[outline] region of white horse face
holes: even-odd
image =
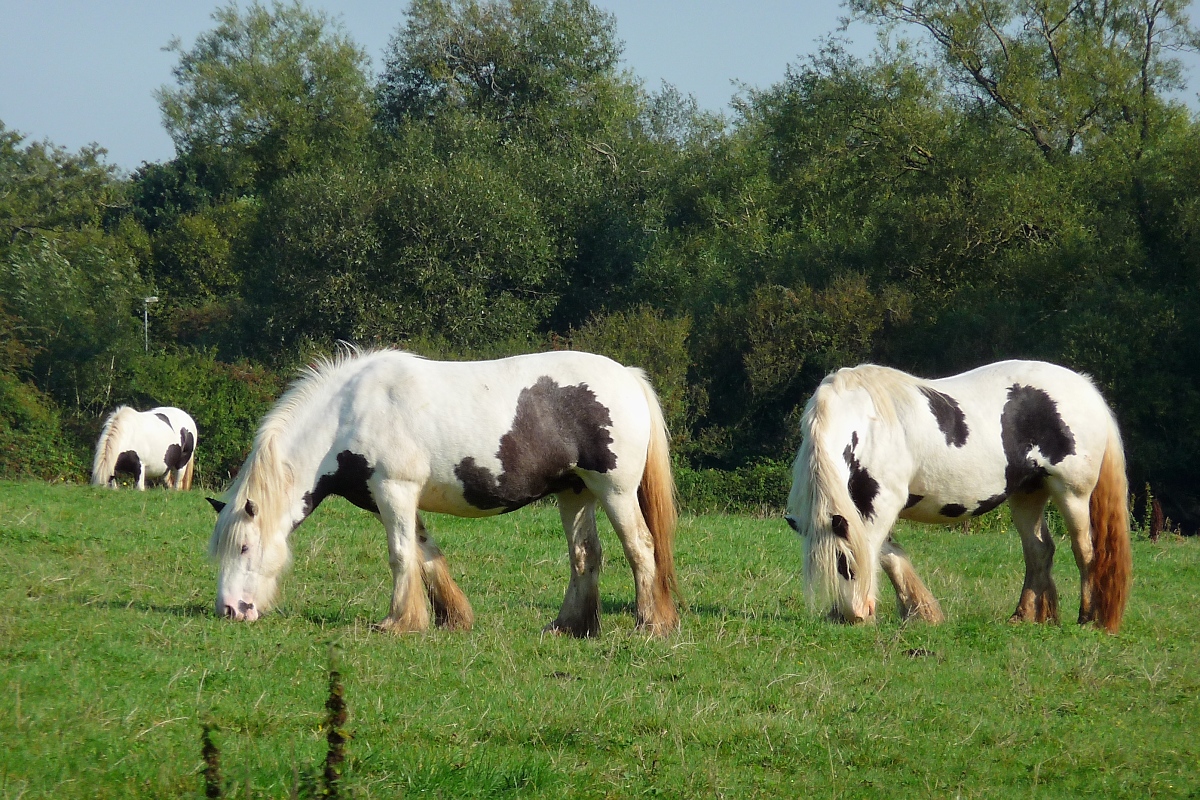
[[[218,615],[237,620],[253,621],[271,609],[277,595],[279,578],[289,562],[290,555],[285,535],[279,533],[281,526],[267,523],[252,500],[248,500],[240,507],[226,506],[221,509],[209,549],[219,562],[217,594],[215,610]]]
[[[876,581],[882,541],[876,542],[870,530],[857,517],[852,521],[857,528],[852,537],[850,520],[829,510],[827,503],[816,501],[809,489],[810,477],[803,451],[793,465],[793,482],[784,521],[801,536],[804,552],[804,569],[806,590],[813,605],[832,608],[831,616],[852,623],[870,620],[874,617],[876,605]]]

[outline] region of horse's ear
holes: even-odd
[[[219,514],[227,504],[226,503],[211,497],[206,497],[206,499],[217,513]]]
[[[251,499],[247,499],[245,506],[245,511],[248,516],[252,518],[256,516],[258,512],[257,506]]]

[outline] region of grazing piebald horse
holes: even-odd
[[[393,586],[390,612],[378,627],[389,632],[422,631],[430,625],[424,583],[439,626],[467,629],[474,623],[471,607],[451,576],[442,553],[423,528],[417,510],[480,518],[512,511],[547,495],[556,494],[567,539],[570,576],[561,610],[547,629],[585,637],[600,634],[599,574],[602,554],[594,513],[600,503],[621,540],[635,580],[638,625],[661,636],[677,628],[673,542],[676,512],[666,430],[657,398],[643,372],[583,352],[554,352],[479,362],[438,362],[390,349],[362,354],[352,350],[317,365],[291,387],[262,422],[246,462],[229,491],[228,504],[212,501],[219,512],[209,551],[219,564],[216,613],[237,620],[254,620],[272,607],[280,575],[289,561],[288,535],[331,493],[377,515],[386,529]]]
[[[160,407],[140,412],[128,406],[120,406],[105,419],[97,445],[93,464],[91,484],[101,486],[115,486],[118,473],[135,477],[137,489],[144,491],[146,480],[162,478],[167,486],[182,490],[190,489],[194,470],[197,427],[190,415],[175,407]]]
[[[1045,622],[1058,620],[1057,593],[1050,571],[1055,547],[1043,515],[1051,498],[1064,518],[1081,578],[1080,624],[1095,620],[1112,634],[1119,629],[1132,579],[1124,450],[1114,416],[1089,378],[1049,363],[1007,360],[941,380],[924,380],[896,370],[869,364],[841,370],[826,376],[802,414],[803,442],[796,457],[786,520],[803,537],[806,584],[812,600],[833,605],[833,616],[854,622],[874,617],[877,573],[881,566],[895,587],[901,614],[940,622],[943,613],[889,533],[898,517],[923,522],[952,523],[985,513],[1007,501],[1022,540],[1026,568],[1023,588],[1012,620]]]

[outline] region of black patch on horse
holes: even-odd
[[[879,492],[879,484],[860,463],[853,452],[853,446],[857,444],[857,434],[854,432],[852,439],[853,444],[846,447],[843,454],[844,458],[850,469],[850,476],[847,484],[848,490],[855,505],[863,519],[872,519],[874,514],[873,503]]]
[[[1040,487],[1048,472],[1028,456],[1035,446],[1052,465],[1075,453],[1075,439],[1059,414],[1054,400],[1043,389],[1015,384],[1008,390],[1008,399],[1001,414],[1001,436],[1007,464],[1005,469],[1006,493],[1010,495],[1016,492],[1034,492]]]
[[[579,494],[586,486],[574,469],[605,473],[616,467],[616,457],[609,446],[614,442],[609,430],[612,424],[610,412],[584,383],[572,386],[561,386],[548,376],[542,376],[533,386],[521,390],[511,429],[501,437],[496,455],[503,468],[498,478],[487,468],[478,465],[473,457],[464,458],[454,469],[463,487],[464,498],[475,508],[514,510],[542,497],[571,489]]]
[[[173,429],[172,424],[168,416],[161,412],[155,412],[155,416],[163,422],[169,427]]]
[[[987,513],[993,510],[1003,503],[1007,498],[1006,493],[1000,493],[979,502],[977,506],[972,512],[972,516],[976,517]]]
[[[914,494],[910,493],[904,506],[905,511],[921,502],[925,496],[923,495]]]
[[[854,572],[849,566],[848,561],[844,553],[838,551],[836,559],[836,567],[838,574],[848,581],[854,579]]]
[[[831,521],[832,532],[840,538],[848,540],[848,522],[842,515],[833,514]]]
[[[939,512],[940,516],[947,518],[956,518],[966,514],[966,507],[960,504],[947,504],[942,506]]]
[[[329,494],[341,496],[354,505],[365,510],[378,513],[378,507],[370,493],[367,482],[374,471],[368,464],[365,456],[346,450],[337,454],[338,468],[332,473],[324,474],[319,477],[314,488],[303,495],[304,506],[303,511],[305,517],[312,513]]]
[[[169,469],[176,470],[183,468],[191,458],[194,452],[195,439],[192,433],[185,428],[180,428],[180,445],[173,444],[168,447],[164,457],[164,462]]]
[[[141,461],[136,451],[132,450],[128,450],[119,454],[116,460],[113,471],[115,476],[117,473],[136,476],[140,474],[141,470]]]
[[[922,386],[918,389],[925,397],[941,431],[944,435],[948,446],[963,447],[967,440],[969,431],[964,414],[956,400],[950,396],[928,387]]]

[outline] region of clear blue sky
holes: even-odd
[[[177,55],[161,50],[174,36],[190,47],[199,33],[212,27],[211,12],[225,3],[206,0],[0,0],[0,121],[34,139],[48,139],[73,151],[92,141],[108,149],[110,162],[129,170],[146,161],[164,161],[174,156],[173,146],[162,125],[153,90],[170,82]],[[783,79],[787,65],[802,62],[837,25],[845,10],[832,0],[592,0],[616,16],[618,34],[625,44],[624,65],[654,90],[663,80],[696,97],[703,108],[723,110],[741,85],[763,89]],[[369,53],[377,69],[390,38],[402,21],[406,0],[306,0],[306,5],[339,17],[350,36]],[[857,24],[847,32],[851,51],[864,55],[874,47],[874,30]],[[1193,19],[1200,20],[1200,0],[1193,0]],[[1193,69],[1192,82],[1200,78],[1200,70]],[[1186,98],[1196,106],[1194,90]]]

